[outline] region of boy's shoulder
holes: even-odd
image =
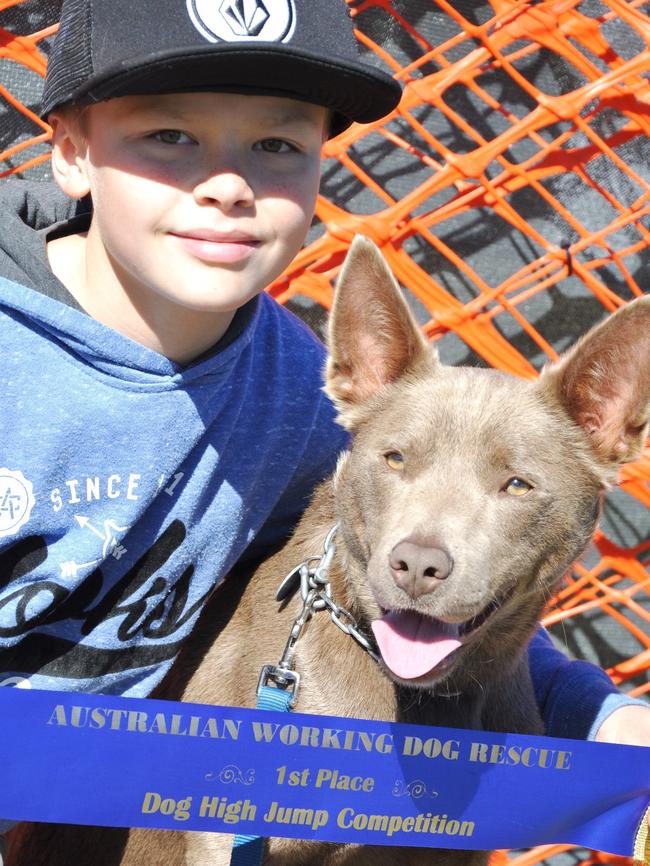
[[[313,330],[301,318],[286,307],[280,304],[265,291],[258,298],[258,321],[254,337],[258,347],[264,352],[270,369],[271,358],[276,357],[286,367],[292,378],[306,375],[311,368],[316,369],[320,377],[326,352],[325,347]]]

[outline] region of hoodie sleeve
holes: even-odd
[[[600,668],[586,661],[571,660],[555,647],[547,631],[540,626],[529,646],[529,663],[536,699],[549,736],[578,739],[594,739],[598,729],[607,716],[623,705],[647,704],[628,697],[618,690],[608,675]]]

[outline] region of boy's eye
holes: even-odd
[[[164,144],[172,145],[187,144],[194,144],[194,139],[179,130],[169,129],[157,131],[150,137]]]
[[[254,148],[269,153],[288,153],[295,152],[297,148],[285,140],[276,138],[267,138],[255,143]]]

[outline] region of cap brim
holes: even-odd
[[[306,101],[329,108],[333,113],[332,135],[338,134],[353,122],[367,123],[380,119],[396,108],[401,96],[401,85],[384,72],[369,65],[335,57],[325,59],[300,49],[269,43],[243,44],[220,44],[207,45],[189,52],[181,50],[148,56],[145,62],[121,65],[104,71],[100,77],[90,77],[84,86],[76,90],[73,101],[81,103],[100,101],[117,96],[213,90],[283,96]],[[48,113],[57,106],[44,106],[44,113]]]

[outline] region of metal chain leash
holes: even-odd
[[[294,622],[287,642],[280,660],[276,666],[267,665],[262,668],[257,691],[270,680],[279,688],[284,690],[294,688],[290,706],[294,706],[297,698],[300,676],[293,668],[293,658],[296,645],[306,624],[317,611],[328,610],[331,619],[340,630],[354,639],[375,661],[379,659],[367,637],[360,631],[356,620],[352,613],[336,603],[332,597],[331,586],[328,573],[336,552],[335,536],[339,527],[336,523],[329,531],[325,539],[322,555],[309,557],[293,569],[283,580],[276,594],[276,600],[282,601],[292,595],[299,586],[303,607]]]

